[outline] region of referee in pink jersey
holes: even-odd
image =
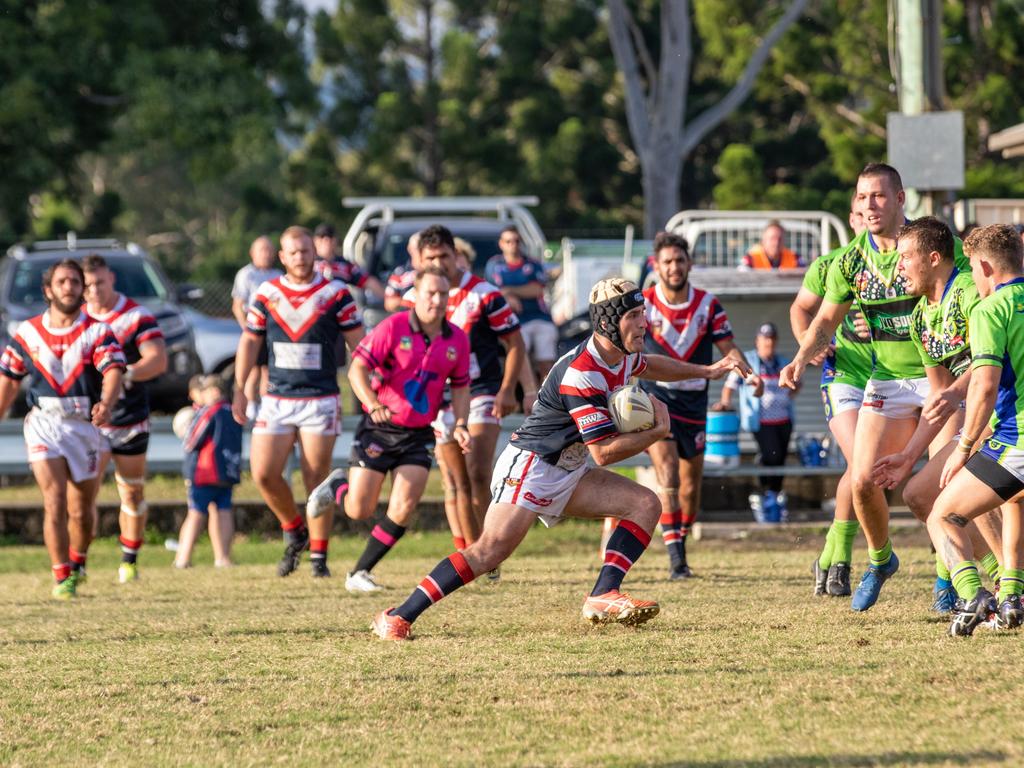
[[[387,472],[392,472],[392,484],[387,513],[374,528],[365,549],[345,581],[349,592],[372,592],[380,589],[371,571],[404,534],[426,486],[435,438],[431,425],[443,403],[446,384],[450,384],[452,406],[456,417],[454,436],[464,453],[470,450],[472,440],[467,427],[470,399],[470,341],[464,332],[444,319],[450,284],[445,272],[433,266],[415,274],[415,305],[407,311],[390,316],[357,346],[348,377],[364,411],[352,447],[349,476],[337,469],[310,496],[306,512],[313,518],[340,503],[350,518],[364,521],[374,514]]]

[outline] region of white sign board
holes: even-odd
[[[906,187],[921,190],[958,190],[963,188],[965,172],[964,129],[963,114],[959,110],[908,115],[892,112],[887,117],[888,160],[898,170]]]

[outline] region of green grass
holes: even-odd
[[[122,588],[113,583],[118,556],[114,541],[97,542],[90,560],[90,581],[71,605],[50,601],[48,564],[42,548],[5,547],[0,555],[0,764],[266,765],[555,766],[683,765],[709,767],[1022,765],[1018,715],[1021,636],[981,631],[969,641],[945,638],[945,625],[929,616],[932,559],[925,548],[900,547],[903,568],[871,613],[853,614],[847,600],[811,598],[808,567],[814,551],[806,544],[698,542],[692,562],[701,577],[684,583],[666,581],[664,549],[656,544],[626,582],[637,595],[662,601],[663,614],[644,628],[592,627],[579,620],[580,602],[596,574],[596,525],[568,524],[551,531],[535,530],[505,567],[500,586],[471,585],[424,614],[412,643],[390,645],[374,640],[366,629],[373,612],[398,602],[451,545],[443,534],[410,534],[378,571],[390,589],[377,596],[349,597],[340,578],[314,583],[306,567],[285,581],[271,573],[281,545],[239,539],[235,570],[214,571],[206,542],[197,549],[197,568],[182,573],[169,569],[171,554],[154,546],[141,552],[142,582]],[[333,541],[332,563],[339,575],[362,546],[352,537]]]
[[[148,478],[146,484],[146,497],[150,502],[165,501],[183,501],[185,497],[185,489],[180,475],[153,475]],[[42,495],[33,480],[27,478],[21,483],[0,488],[0,506],[6,503],[42,503]],[[242,481],[236,488],[233,496],[236,501],[252,501],[261,499],[260,494],[250,474],[243,473]],[[430,474],[423,498],[443,498],[443,490],[438,469],[432,469]],[[110,475],[101,487],[98,497],[99,503],[119,503],[116,486]],[[306,497],[299,474],[295,472],[292,479],[292,486],[296,500],[304,501]],[[635,469],[627,467],[615,470],[624,476],[635,479]],[[385,499],[390,488],[390,476],[385,482],[383,494]]]

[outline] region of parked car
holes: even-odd
[[[190,324],[195,338],[197,352],[205,374],[215,373],[221,375],[226,381],[233,381],[235,356],[242,330],[234,318],[215,317],[202,313],[189,305],[182,308]]]
[[[393,269],[408,260],[407,243],[413,234],[432,224],[442,224],[473,246],[477,256],[471,270],[482,277],[487,260],[500,252],[498,242],[501,230],[513,223],[522,237],[524,253],[542,262],[546,243],[539,226],[527,207],[538,203],[535,197],[467,197],[463,198],[344,198],[345,206],[360,208],[343,241],[343,256],[384,282]],[[364,322],[371,328],[385,316],[381,302],[369,295],[364,302]]]
[[[171,411],[187,403],[187,381],[202,369],[191,327],[180,303],[197,290],[192,285],[174,286],[144,250],[132,243],[123,244],[111,239],[78,239],[70,235],[66,240],[37,242],[31,245],[16,245],[9,249],[0,269],[0,344],[13,334],[21,322],[42,312],[46,307],[42,291],[42,275],[50,265],[64,258],[80,259],[90,254],[99,254],[106,260],[116,277],[115,288],[148,308],[155,316],[166,340],[168,359],[168,371],[151,383],[150,393],[154,409]]]

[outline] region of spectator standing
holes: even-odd
[[[236,274],[232,289],[232,313],[243,330],[245,329],[246,315],[256,291],[263,282],[281,277],[284,273],[275,266],[276,262],[274,244],[268,236],[263,235],[254,240],[249,249],[250,263],[241,268]],[[245,392],[254,414],[261,396],[266,391],[267,375],[267,350],[264,344],[260,350],[256,365],[245,384]]]
[[[748,251],[743,257],[739,266],[739,270],[762,270],[793,269],[806,266],[801,257],[795,252],[785,247],[785,231],[780,222],[772,219],[767,225],[762,233],[760,242]]]
[[[712,410],[731,410],[733,393],[739,390],[739,405],[741,428],[753,434],[759,447],[762,467],[777,467],[785,464],[788,453],[794,418],[793,398],[797,392],[779,387],[779,372],[790,361],[776,353],[778,330],[772,322],[766,322],[760,326],[755,341],[755,349],[743,353],[764,386],[763,394],[759,399],[754,396],[754,386],[747,384],[736,374],[730,374],[724,385],[720,401]],[[779,476],[761,476],[761,495],[752,494],[750,501],[756,520],[769,522],[785,520],[787,515],[785,494],[782,490],[783,478]]]
[[[502,252],[489,260],[485,268],[485,279],[499,289],[513,311],[520,319],[523,337],[528,355],[532,360],[540,381],[544,379],[552,367],[557,356],[557,332],[545,303],[544,296],[546,277],[542,264],[525,256],[521,250],[522,239],[516,228],[510,225],[503,229],[499,238],[499,246]]]

